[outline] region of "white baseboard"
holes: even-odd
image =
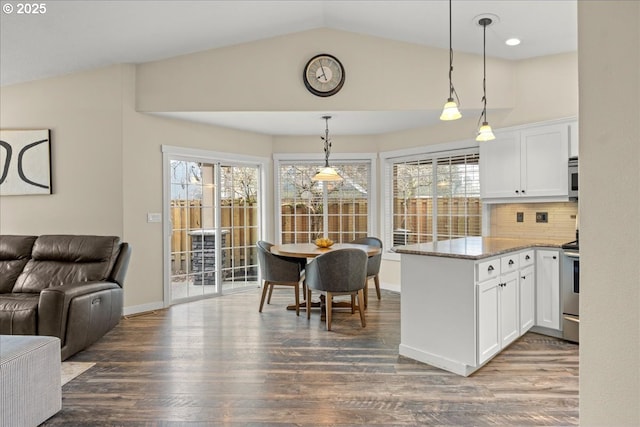
[[[123,315],[126,316],[147,312],[155,310],[159,310],[165,308],[162,301],[157,302],[153,302],[134,306],[124,307],[123,310]],[[383,289],[395,292],[400,293],[400,284],[386,283],[381,281],[380,285],[381,289]],[[369,284],[370,288],[373,287],[373,280]]]
[[[390,283],[386,283],[381,281],[380,286],[381,289],[383,289],[395,292],[400,293],[400,284]]]
[[[163,302],[155,302],[135,306],[125,307],[123,309],[123,315],[126,316],[146,312],[155,310],[159,310],[164,308]]]

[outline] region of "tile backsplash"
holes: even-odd
[[[490,206],[490,233],[491,237],[564,239],[570,241],[575,239],[575,228],[578,206],[577,202],[556,202],[554,203],[528,203],[506,204],[496,204]],[[548,212],[547,223],[536,223],[536,212]],[[523,222],[517,222],[517,215],[520,211],[523,215]]]

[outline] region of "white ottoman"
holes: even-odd
[[[44,336],[22,336],[0,335],[0,409],[0,427],[37,426],[58,412],[62,408],[61,395],[61,373],[60,342],[59,338]]]

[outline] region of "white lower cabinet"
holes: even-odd
[[[401,355],[462,375],[467,376],[474,372],[532,327],[537,331],[538,325],[543,324],[542,333],[548,332],[559,319],[559,251],[529,248],[506,253],[478,260],[466,258],[401,253],[402,292],[401,297],[401,340],[399,351]]]
[[[482,364],[519,337],[519,312],[518,271],[514,271],[478,284],[478,353],[479,363]]]
[[[520,270],[519,288],[520,292],[520,336],[525,333],[535,325],[535,267],[531,265]]]
[[[498,277],[481,283],[477,285],[478,299],[478,361],[480,365],[499,352],[501,348],[501,339],[499,330],[500,320],[499,322],[500,303],[499,298],[500,282]]]
[[[536,257],[536,326],[544,327],[555,330],[560,330],[560,320],[561,316],[560,303],[560,252],[557,250],[536,250]]]

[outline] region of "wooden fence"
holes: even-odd
[[[438,216],[437,225],[438,235],[441,237],[469,235],[481,235],[481,202],[479,198],[442,198],[437,200],[437,208]],[[403,230],[408,236],[406,243],[416,243],[430,241],[427,237],[433,235],[433,224],[431,220],[433,213],[433,204],[431,198],[405,200],[397,198],[394,201],[394,230]]]
[[[223,268],[241,267],[247,264],[256,264],[253,246],[259,237],[258,233],[259,215],[257,205],[248,205],[235,203],[231,200],[222,200],[220,224],[222,230],[228,231],[225,240],[225,246],[229,252],[223,256]],[[171,218],[173,231],[171,238],[172,265],[173,271],[185,271],[188,251],[192,249],[192,237],[190,233],[194,230],[213,229],[213,207],[202,207],[199,200],[188,201],[184,200],[171,200]]]
[[[255,263],[253,246],[259,237],[258,232],[259,213],[256,205],[245,205],[242,201],[224,200],[221,207],[221,229],[230,231],[226,238],[226,246],[231,252],[225,255],[223,268],[231,268],[231,261],[236,266]],[[189,232],[193,230],[213,228],[213,208],[203,208],[199,201],[171,200],[171,217],[173,228],[171,243],[171,251],[174,256],[174,268],[183,270],[186,254],[191,248],[191,237]],[[438,233],[445,235],[464,235],[466,228],[467,233],[481,235],[481,203],[479,199],[452,198],[450,199],[438,199]],[[407,243],[427,241],[425,236],[433,234],[431,219],[433,212],[432,198],[402,200],[397,197],[394,201],[394,215],[393,224],[394,230],[403,229],[408,237]],[[335,240],[342,234],[348,236],[363,236],[367,234],[368,215],[370,214],[367,199],[353,201],[328,203],[329,236]],[[304,204],[295,205],[286,203],[281,206],[281,222],[283,242],[308,241],[322,234],[323,214]]]

